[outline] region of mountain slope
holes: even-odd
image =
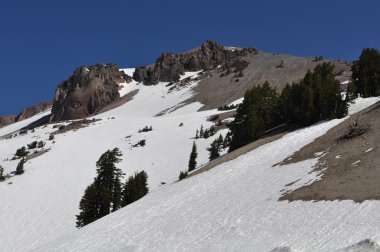
[[[319,178],[319,173],[312,171],[319,158],[315,158],[284,166],[273,166],[326,132],[346,119],[344,118],[321,123],[289,133],[280,139],[262,146],[229,162],[220,165],[209,171],[150,193],[140,200],[77,231],[68,233],[52,242],[35,250],[40,251],[173,251],[229,251],[233,250],[244,251],[270,251],[275,248],[288,247],[287,252],[291,248],[307,251],[332,251],[361,241],[367,238],[378,240],[380,229],[374,228],[380,220],[378,213],[380,206],[379,201],[370,201],[358,204],[351,201],[315,202],[296,201],[291,203],[278,200],[284,188],[295,189]],[[351,114],[378,101],[378,99],[360,100],[349,109]]]
[[[0,183],[1,202],[0,207],[0,242],[4,251],[24,251],[41,245],[55,238],[60,234],[75,231],[75,215],[79,213],[79,202],[85,189],[92,181],[95,175],[95,164],[102,153],[109,149],[119,147],[123,154],[123,160],[119,166],[128,176],[137,171],[145,170],[149,175],[148,183],[152,192],[177,180],[180,171],[187,169],[187,164],[196,130],[202,125],[206,128],[214,124],[206,119],[218,111],[196,112],[202,105],[196,102],[173,111],[176,106],[193,95],[192,90],[196,82],[177,91],[168,92],[169,88],[164,82],[154,86],[146,86],[133,82],[127,84],[120,90],[121,94],[127,94],[133,91],[138,91],[130,101],[121,106],[96,116],[100,121],[90,123],[87,127],[55,135],[54,142],[48,140],[50,134],[58,130],[57,125],[66,125],[70,122],[48,125],[36,128],[23,135],[13,133],[11,138],[0,140],[0,163],[11,176],[17,166],[18,160],[11,160],[17,149],[34,141],[46,141],[44,149],[50,151],[25,163],[25,173],[20,176],[14,176]],[[1,129],[0,136],[6,135],[26,126],[33,121],[49,113],[47,112]],[[198,164],[206,163],[208,159],[206,148],[217,135],[210,138],[197,140],[199,152]],[[143,139],[147,141],[145,146],[133,148],[132,145]],[[145,126],[152,126],[153,131],[144,133],[137,132]],[[126,72],[133,72],[133,69],[127,69]],[[226,130],[219,132],[226,134]],[[197,73],[188,73],[189,76]]]

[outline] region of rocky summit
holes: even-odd
[[[153,66],[146,67],[144,66],[136,68],[133,79],[139,82],[143,81],[147,84],[156,84],[161,81],[164,82],[178,81],[180,77],[186,71],[197,71],[217,67],[218,65],[233,64],[240,59],[240,58],[249,54],[256,54],[257,50],[253,48],[233,49],[227,48],[217,43],[217,42],[208,40],[202,44],[199,48],[182,54],[176,54],[168,52],[164,53],[158,58]]]
[[[97,64],[99,65],[84,67],[80,67],[76,69],[73,75],[61,83],[56,90],[51,113],[50,121],[54,122],[63,120],[83,118],[94,113],[105,106],[121,98],[118,91],[120,83],[129,82],[133,79],[122,71],[120,71],[118,66],[114,64]]]

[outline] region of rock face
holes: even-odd
[[[17,116],[13,115],[9,116],[0,116],[0,128],[16,122],[22,121],[47,110],[52,107],[52,103],[50,102],[43,102],[36,105],[26,108],[23,109]]]
[[[16,122],[16,116],[12,115],[8,116],[0,116],[0,128],[6,126],[15,122]]]
[[[98,65],[86,67],[80,67],[76,69],[73,75],[59,85],[55,93],[50,121],[55,122],[63,120],[78,119],[83,118],[94,113],[105,106],[119,99],[119,84],[125,82],[129,82],[133,79],[122,71],[114,64],[110,64],[106,65]]]
[[[52,107],[52,103],[50,102],[43,102],[34,106],[26,108],[21,111],[16,118],[16,122],[21,121],[27,119],[31,117],[47,110]]]
[[[256,49],[252,48],[236,49],[228,49],[221,45],[213,41],[207,41],[202,44],[200,48],[183,54],[164,53],[158,58],[153,66],[147,67],[138,67],[133,75],[133,79],[139,82],[143,81],[147,84],[156,84],[161,81],[166,82],[177,81],[185,71],[198,71],[217,67],[219,65],[232,64],[242,57],[252,53],[257,53]]]

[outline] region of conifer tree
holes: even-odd
[[[96,164],[97,170],[97,176],[94,180],[93,184],[87,187],[85,193],[80,202],[80,214],[76,216],[77,218],[77,227],[82,227],[108,214],[112,211],[115,211],[120,208],[121,196],[121,189],[120,178],[124,175],[120,169],[115,166],[115,164],[121,162],[120,158],[122,155],[118,148],[103,153]]]
[[[207,150],[209,151],[209,160],[210,162],[215,159],[219,157],[220,157],[219,149],[215,141],[214,141]]]
[[[77,220],[76,225],[79,228],[84,226],[105,216],[102,210],[104,205],[107,204],[108,199],[107,198],[107,194],[100,188],[98,188],[96,183],[93,183],[87,187],[84,194],[79,204],[80,214],[76,216]]]
[[[199,137],[199,132],[197,128],[195,138],[196,139],[200,138]]]
[[[138,200],[147,194],[149,190],[147,183],[147,181],[148,177],[146,172],[144,171],[143,171],[139,173],[136,173],[128,178],[125,184],[123,192],[123,201],[122,206],[125,206],[130,204]]]
[[[112,212],[116,211],[122,207],[122,184],[120,180],[120,176],[118,174],[115,179],[115,183],[112,198]]]
[[[16,173],[14,174],[19,175],[20,175],[24,173],[24,166],[25,160],[23,157],[18,164],[16,169]]]
[[[4,181],[5,179],[5,177],[3,175],[4,169],[1,165],[0,167],[0,181]]]
[[[358,60],[353,62],[352,69],[352,82],[349,86],[349,91],[357,95],[359,94],[364,97],[379,96],[380,94],[380,53],[377,49],[371,48],[364,48]]]
[[[201,125],[200,132],[199,133],[199,137],[202,138],[204,137],[204,132],[203,125]]]
[[[190,155],[188,167],[188,171],[192,171],[196,168],[197,162],[196,163],[197,155],[198,155],[197,152],[197,147],[195,143],[195,140],[193,143],[192,150]]]

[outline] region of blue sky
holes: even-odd
[[[261,50],[304,56],[322,55],[327,58],[356,59],[364,47],[380,48],[379,16],[380,2],[374,0],[355,1],[331,0],[307,1],[303,0],[279,1],[245,1],[241,0],[227,1],[202,1],[146,0],[124,1],[110,0],[104,1],[94,0],[36,1],[9,1],[0,3],[0,86],[0,114],[17,114],[21,108],[35,104],[41,101],[52,100],[55,89],[60,82],[68,78],[78,66],[113,62],[122,67],[131,67],[153,63],[162,51],[180,52],[196,47],[209,38],[225,45],[238,46],[251,46]]]

